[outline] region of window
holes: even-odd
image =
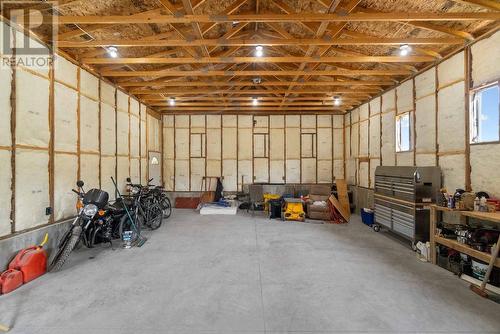
[[[470,142],[474,144],[478,143],[495,142],[500,141],[500,90],[499,81],[492,84],[473,91],[471,95],[470,122]]]
[[[411,138],[410,121],[411,123],[410,116],[409,112],[402,115],[397,116],[396,121],[396,152],[405,152],[411,150]]]

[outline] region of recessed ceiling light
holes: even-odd
[[[115,47],[113,46],[111,46],[107,48],[107,51],[110,57],[115,58],[119,57],[118,56],[118,49]]]
[[[339,106],[341,104],[341,100],[340,96],[335,96],[334,95],[333,100],[335,106]]]
[[[170,97],[172,98],[169,98],[169,104],[170,106],[174,106],[176,102],[174,97]]]
[[[253,97],[252,100],[252,102],[253,106],[257,106],[258,104],[258,98],[257,97]]]
[[[407,44],[405,44],[400,46],[400,55],[403,56],[407,56],[411,51],[411,47]]]
[[[257,45],[259,46],[256,46],[255,51],[256,49],[255,56],[258,57],[262,57],[263,55],[263,47],[261,45]]]

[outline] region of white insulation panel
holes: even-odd
[[[88,97],[93,98],[91,99],[97,100],[99,97],[99,79],[90,73],[84,70],[80,70],[80,92]]]
[[[443,185],[449,192],[453,192],[457,189],[465,189],[465,156],[461,154],[456,155],[440,156],[439,160],[439,164],[441,168],[443,177]]]
[[[369,187],[372,188],[374,187],[375,177],[375,172],[377,167],[380,166],[380,159],[371,159],[370,162],[370,178]]]
[[[117,98],[117,109],[123,112],[128,113],[129,106],[128,105],[129,96],[127,95],[120,90],[117,90],[117,94],[116,92]]]
[[[10,165],[11,163],[11,152],[6,150],[0,150],[0,165],[2,168],[0,175],[0,237],[11,233],[11,228],[10,215],[11,207],[11,177],[12,177]]]
[[[104,103],[101,103],[101,154],[108,155],[114,155],[116,152],[116,128],[115,109],[112,107]]]
[[[271,160],[270,162],[269,160],[270,166],[270,182],[273,183],[284,183],[285,168],[285,164],[284,160]]]
[[[300,164],[300,160],[286,160],[286,183],[299,183],[301,182],[300,177],[300,170],[301,172]]]
[[[11,108],[11,103],[10,99],[11,93],[12,71],[4,66],[0,66],[0,120],[10,120]],[[2,121],[0,124],[0,146],[10,146],[11,144],[10,121]]]
[[[340,115],[332,115],[332,118],[333,128],[338,129],[340,129],[344,127],[344,116]]]
[[[332,157],[332,128],[318,128],[317,131],[317,142],[318,147],[317,152],[317,158],[320,159],[331,159]]]
[[[99,152],[99,103],[86,97],[81,96],[80,101],[80,147],[81,151],[88,152]]]
[[[82,153],[80,157],[80,179],[84,181],[86,189],[99,188],[99,155],[95,154],[86,154]]]
[[[207,115],[206,118],[207,128],[212,128],[210,129],[216,128],[220,128],[221,126],[221,121],[222,123],[221,116],[219,115]]]
[[[164,166],[164,185],[166,190],[168,191],[172,191],[174,190],[175,170],[175,160],[171,159],[165,159],[163,166]]]
[[[54,97],[55,119],[55,150],[70,152],[76,152],[77,148],[77,111],[78,95],[77,91],[67,87],[59,83],[55,83]]]
[[[464,82],[462,81],[453,85],[440,90],[438,96],[438,140],[440,152],[454,151],[459,150],[464,150],[465,146],[465,105],[463,97],[464,95]],[[456,98],[458,96],[461,98]]]
[[[222,155],[223,159],[237,159],[237,129],[235,128],[229,128],[223,127],[222,134]]]
[[[431,152],[435,152],[436,130],[436,103],[434,95],[430,95],[416,101],[416,113],[415,115],[416,119],[415,123],[416,137],[416,151],[426,153]]]
[[[369,156],[374,157],[380,157],[380,143],[381,139],[380,134],[380,114],[373,116],[370,118],[369,131],[370,140],[369,145]]]
[[[48,147],[49,141],[49,118],[48,114],[49,108],[49,81],[46,79],[19,69],[16,72],[16,87],[29,87],[29,89],[16,89],[16,138],[17,144],[27,145],[41,147]]]
[[[68,85],[76,89],[78,85],[78,79],[77,77],[78,67],[69,61],[62,57],[55,55],[54,68],[55,79]]]
[[[485,191],[496,197],[500,197],[500,177],[500,144],[487,144],[485,145],[472,145],[471,147],[470,156],[472,168],[471,169],[471,180],[472,188],[476,191]]]
[[[116,161],[116,157],[101,157],[101,189],[109,193],[110,198],[114,198],[114,192],[115,194],[114,186],[111,180],[111,176],[116,179],[115,171]]]
[[[344,155],[343,133],[343,129],[333,129],[333,157],[336,159],[343,159]]]
[[[131,158],[130,161],[130,176],[132,183],[140,183],[140,159],[136,158]]]
[[[270,139],[269,156],[271,160],[284,160],[284,150],[285,136],[284,129],[277,129],[271,128],[270,131],[270,135],[269,137]]]
[[[15,191],[16,196],[15,203],[15,220],[16,231],[20,231],[40,225],[48,223],[49,216],[45,215],[45,209],[50,206],[49,193],[49,175],[48,170],[49,156],[47,151],[36,150],[16,149],[16,163],[15,176],[16,180]]]
[[[238,190],[242,189],[241,188],[242,178],[244,184],[248,184],[253,182],[253,174],[252,161],[250,160],[240,160],[239,159],[237,168],[238,172],[237,185],[238,183]]]
[[[101,101],[111,106],[115,107],[115,93],[116,89],[111,85],[101,80]]]
[[[132,115],[131,113],[130,118],[130,155],[133,157],[139,157],[140,139],[140,135],[139,120],[138,116]]]
[[[360,121],[363,121],[368,119],[369,117],[369,105],[367,102],[359,107],[360,113]]]
[[[332,128],[332,119],[331,115],[317,115],[317,127],[320,128]]]
[[[416,166],[436,166],[436,156],[434,153],[430,154],[419,154],[417,151],[416,158]]]
[[[190,169],[191,181],[190,185],[191,191],[198,191],[202,190],[202,177],[205,176],[205,159],[203,158],[192,158],[190,164],[191,162]]]
[[[117,115],[117,154],[129,154],[129,114],[121,111],[118,111],[116,115]]]
[[[365,120],[360,122],[359,127],[359,156],[365,157],[368,156],[369,150],[369,120]]]
[[[421,98],[435,93],[436,85],[436,69],[434,68],[430,69],[415,77],[415,94],[417,100]]]
[[[381,99],[382,98],[379,97],[375,98],[369,102],[370,110],[370,116],[375,115],[380,113],[381,109]]]
[[[358,184],[362,187],[368,188],[369,184],[369,174],[370,172],[369,167],[369,163],[367,162],[360,162],[359,165],[359,170],[358,174],[359,174]]]
[[[127,185],[126,179],[130,176],[129,169],[129,161],[128,157],[117,156],[117,174],[116,181],[119,189],[121,193],[124,193],[126,189],[126,183]]]
[[[316,116],[314,115],[302,115],[301,118],[301,125],[302,129],[316,129]]]
[[[181,160],[177,159],[176,161],[175,159],[175,187],[176,191],[189,191],[190,168],[189,164],[189,160]]]
[[[288,127],[288,121],[287,122],[287,126],[285,134],[285,138],[286,142],[285,144],[286,148],[285,153],[287,159],[300,159],[301,135],[300,128],[294,127]],[[286,119],[288,120],[288,115]]]
[[[464,67],[464,53],[463,51],[459,53],[444,61],[438,65],[438,77],[439,87],[446,86],[458,81],[464,79],[465,72]],[[462,93],[460,96],[464,95]]]
[[[136,99],[132,98],[130,98],[130,113],[134,115],[139,116],[140,114],[139,103]]]
[[[382,115],[382,141],[381,154],[384,167],[385,166],[395,166],[395,112],[390,112]]]
[[[413,80],[408,80],[398,86],[396,90],[397,94],[397,110],[398,114],[400,114],[408,111],[413,110],[413,100],[414,102],[413,93]]]
[[[251,128],[239,128],[238,131],[238,160],[250,160],[252,159],[253,149],[253,142],[252,137],[253,133]]]
[[[498,30],[495,34],[488,38],[482,40],[476,43],[471,46],[472,60],[472,76],[473,86],[475,87],[500,79],[500,33]]]
[[[75,187],[77,179],[78,159],[77,155],[63,154],[56,154],[54,160],[54,172],[55,176],[54,181],[54,218],[56,221],[74,216],[76,212],[75,206],[77,198],[76,194],[71,191]]]
[[[223,184],[225,192],[226,191],[237,191],[237,162],[235,159],[229,160],[223,160],[222,167]]]
[[[395,99],[395,90],[393,89],[389,91],[382,95],[382,112],[384,113],[395,110],[396,106]]]
[[[334,160],[333,166],[333,170],[334,176],[336,179],[344,179],[344,161],[342,160]]]
[[[317,163],[317,183],[331,183],[332,181],[332,173],[333,165],[332,160],[318,160]]]
[[[413,166],[413,152],[399,152],[397,153],[396,154],[397,161],[396,164],[398,166]]]
[[[309,158],[305,159],[303,158],[301,162],[301,183],[316,183],[316,159],[311,159]]]

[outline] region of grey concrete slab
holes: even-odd
[[[500,333],[499,305],[474,295],[465,283],[449,272],[418,260],[408,246],[384,233],[376,233],[360,223],[358,215],[347,225],[314,224],[272,221],[258,215],[254,216],[244,213],[234,216],[201,216],[190,210],[176,210],[167,224],[158,230],[148,234],[149,240],[143,247],[131,249],[104,246],[89,250],[84,248],[75,252],[61,272],[47,275],[7,295],[0,296],[0,322],[13,325],[12,333],[46,334],[85,333],[307,333]]]

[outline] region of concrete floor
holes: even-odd
[[[132,333],[417,333],[500,333],[500,305],[478,297],[469,290],[467,284],[449,272],[418,260],[410,249],[383,233],[375,233],[361,223],[356,215],[349,225],[327,225],[271,221],[259,216],[201,216],[189,210],[176,210],[166,225],[151,234],[148,242],[141,249],[82,249],[75,253],[61,272],[46,275],[10,294],[0,297],[0,321],[13,326],[12,333],[46,334],[89,333],[93,334]]]

